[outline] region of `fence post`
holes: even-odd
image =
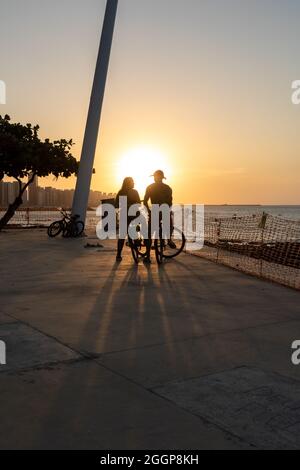
[[[262,218],[260,223],[259,226],[262,230],[261,235],[261,244],[260,263],[260,276],[263,277],[263,258],[262,253],[263,255],[264,240],[264,236],[266,224],[268,216],[268,214],[264,212],[263,213]]]
[[[221,227],[222,219],[220,219],[219,222],[217,234],[218,239],[217,240],[217,254],[216,261],[217,265],[219,261],[219,249],[220,251],[219,242],[221,230]]]

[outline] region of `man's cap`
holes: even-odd
[[[162,170],[159,170],[155,171],[153,175],[150,176],[154,177],[157,176],[163,178],[161,179],[166,179],[166,178],[163,171]]]

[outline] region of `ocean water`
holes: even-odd
[[[248,215],[267,213],[271,215],[281,217],[287,219],[297,220],[300,221],[300,205],[279,205],[277,206],[273,205],[269,206],[257,205],[253,206],[249,205],[205,205],[205,215],[210,215],[216,217],[228,217]]]

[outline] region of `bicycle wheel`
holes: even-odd
[[[163,257],[164,249],[164,245],[165,243],[162,237],[159,237],[161,238],[155,240],[154,243],[155,252],[157,264],[158,263],[160,266],[163,262],[164,255]]]
[[[61,221],[56,221],[49,226],[47,230],[48,235],[50,238],[54,238],[56,237],[62,232],[63,228]]]
[[[83,234],[85,226],[83,222],[81,221],[77,221],[79,222],[76,222],[74,230],[75,230],[74,236],[76,237],[80,237]]]
[[[163,254],[164,258],[171,259],[179,255],[184,249],[186,243],[186,239],[184,233],[179,230],[180,229],[174,228],[172,236],[170,240],[165,240]]]
[[[131,249],[132,256],[135,263],[138,264],[140,255],[139,256],[138,246],[135,240],[130,239],[129,241],[129,245]]]
[[[63,229],[63,237],[66,238],[71,238],[72,236],[72,230],[73,232],[72,224],[71,222],[67,222],[66,224],[65,222],[65,225]]]
[[[147,247],[145,241],[142,237],[141,237],[136,240],[135,241],[135,246],[138,253],[140,257],[145,257],[147,253]]]

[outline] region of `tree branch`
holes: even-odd
[[[19,195],[20,197],[23,193],[22,192],[22,182],[20,178],[16,177],[15,178],[17,181],[19,185]]]
[[[29,186],[32,184],[36,176],[36,173],[34,173],[28,181],[28,182],[23,185],[23,184],[20,178],[16,177],[14,178],[18,181],[19,185],[19,197],[21,197]]]

